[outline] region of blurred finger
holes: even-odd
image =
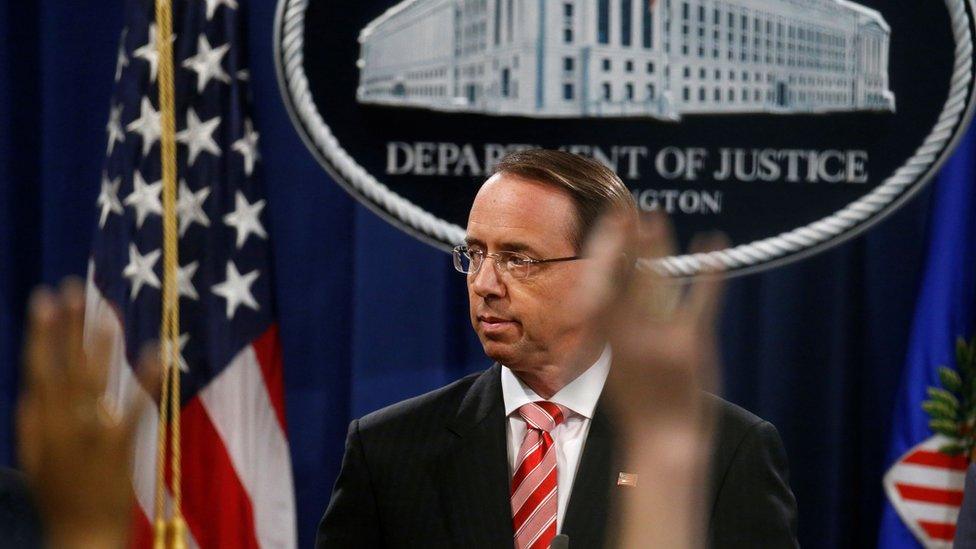
[[[163,371],[161,349],[157,343],[146,343],[140,353],[139,361],[137,365],[137,376],[141,385],[153,400],[158,400],[162,382]]]
[[[710,264],[706,265],[703,271],[692,284],[688,294],[685,310],[689,320],[701,328],[708,329],[714,328],[720,308],[722,292],[724,285],[724,278],[721,265],[714,261]],[[722,234],[713,234],[705,236],[697,236],[693,239],[690,251],[694,254],[704,255],[727,248],[729,244],[727,238]]]
[[[83,282],[76,277],[68,277],[60,284],[60,296],[63,307],[63,318],[61,329],[63,359],[62,367],[69,372],[73,372],[83,367],[85,362],[83,346],[84,319],[85,307],[85,294]]]
[[[136,392],[130,400],[125,403],[121,419],[121,432],[122,440],[127,446],[133,439],[138,425],[149,406],[151,399],[158,400],[158,394],[161,383],[162,367],[160,359],[160,351],[158,345],[148,344],[142,349],[136,370],[140,382],[148,394],[148,399],[144,393]]]
[[[52,293],[45,288],[40,288],[34,291],[30,299],[28,312],[29,322],[25,352],[25,362],[27,389],[38,398],[44,398],[56,376],[57,347],[56,326],[59,315],[58,305]]]
[[[638,280],[633,289],[633,303],[638,304],[642,318],[648,318],[654,321],[664,321],[670,318],[680,301],[681,293],[681,284],[668,276],[656,266],[656,260],[675,255],[677,247],[674,232],[673,225],[667,215],[661,212],[654,212],[641,220],[639,251],[642,261]]]
[[[628,231],[631,227],[625,218],[613,214],[601,218],[592,232],[584,249],[584,255],[587,259],[580,292],[580,307],[587,315],[599,317],[614,308],[614,303],[621,299],[631,274],[632,258],[627,252],[629,246]]]
[[[656,259],[676,255],[676,242],[673,225],[665,212],[655,211],[641,217],[640,237],[641,235],[640,248],[644,257]]]
[[[98,319],[95,327],[91,345],[88,351],[84,367],[79,368],[75,370],[72,380],[84,394],[98,398],[104,391],[109,367],[115,343],[115,331],[112,325],[103,319]]]

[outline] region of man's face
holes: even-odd
[[[488,356],[516,371],[530,370],[541,365],[552,364],[571,356],[582,338],[583,321],[574,305],[574,296],[583,271],[579,261],[558,262],[534,266],[530,278],[519,279],[497,267],[492,258],[486,258],[479,271],[467,278],[471,322]],[[466,240],[469,247],[477,247],[487,252],[518,251],[536,260],[577,255],[571,237],[576,229],[576,210],[570,197],[564,190],[501,172],[489,179],[476,196],[469,215]]]

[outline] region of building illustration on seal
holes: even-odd
[[[357,99],[360,103],[496,115],[567,118],[641,116],[678,120],[684,115],[743,113],[805,113],[895,110],[895,98],[888,86],[890,28],[879,12],[845,0],[656,0],[652,8],[647,0],[404,0],[369,23],[359,34],[360,50]]]

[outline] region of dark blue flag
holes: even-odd
[[[955,367],[955,346],[958,338],[971,339],[976,313],[976,146],[974,130],[970,129],[954,156],[944,167],[937,181],[929,230],[927,255],[897,405],[894,411],[888,455],[890,467],[883,478],[887,497],[879,534],[879,548],[949,547],[955,531],[955,523],[961,501],[967,457],[941,452],[954,441],[930,428],[931,415],[923,409],[923,402],[931,399],[930,388],[946,390],[938,371],[940,366]]]

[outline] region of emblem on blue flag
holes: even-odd
[[[929,417],[928,426],[935,434],[908,450],[885,474],[884,485],[889,500],[905,524],[926,547],[949,547],[954,537],[956,521],[962,501],[966,471],[976,445],[976,434],[973,429],[976,422],[976,401],[973,397],[976,378],[976,339],[971,345],[960,339],[956,345],[956,363],[959,371],[945,366],[937,368],[941,386],[927,388],[928,400],[922,403],[922,408]]]

